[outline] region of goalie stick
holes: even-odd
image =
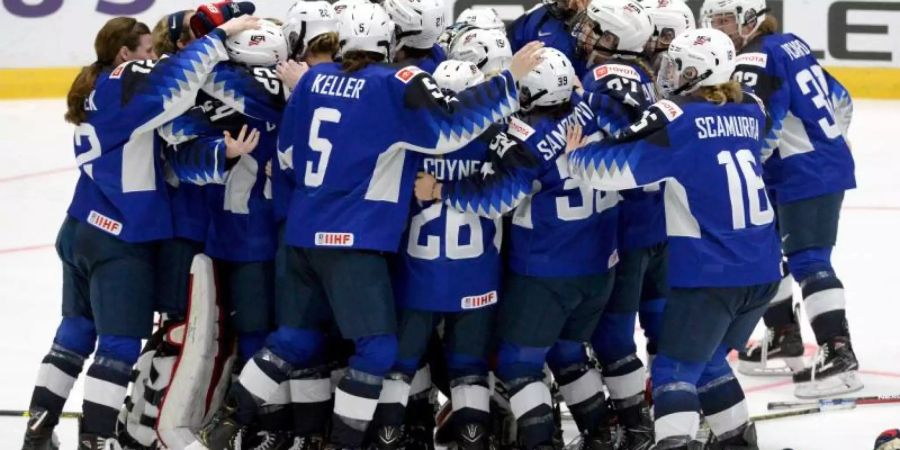
[[[900,403],[900,395],[881,395],[877,396],[849,397],[843,398],[822,399],[815,401],[787,402],[770,402],[767,407],[769,411],[774,410],[794,408],[818,406],[826,408],[846,404],[862,405],[871,404],[894,403]]]

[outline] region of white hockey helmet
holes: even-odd
[[[732,40],[728,35],[715,29],[697,29],[685,31],[674,39],[663,57],[657,79],[660,90],[667,95],[679,95],[689,93],[703,86],[712,86],[729,82],[736,66],[736,51]]]
[[[384,0],[383,6],[396,26],[396,48],[408,47],[416,49],[430,49],[437,41],[439,36],[445,27],[445,17],[446,9],[442,0]]]
[[[454,38],[450,45],[447,58],[472,62],[487,76],[493,76],[508,68],[512,59],[511,45],[505,33],[501,30],[488,30],[473,28],[463,32]]]
[[[737,24],[737,30],[732,31],[740,37],[745,39],[754,33],[763,22],[768,11],[766,0],[706,0],[701,7],[700,12],[700,21],[703,27],[708,28],[713,28],[713,20],[715,16],[724,15],[733,15]],[[744,27],[755,22],[755,26],[750,30],[744,33]],[[719,29],[721,31],[731,34],[729,30]]]
[[[338,17],[338,31],[342,55],[350,51],[364,51],[382,54],[386,57],[390,56],[394,33],[394,25],[384,8],[377,4],[369,3],[356,3],[348,6],[346,10]]]
[[[518,81],[520,93],[520,104],[523,110],[527,111],[536,106],[549,106],[558,105],[569,101],[575,88],[577,76],[572,64],[564,54],[556,49],[548,47],[542,50],[540,64]]]
[[[457,93],[484,81],[484,75],[473,62],[454,60],[445,60],[438,65],[433,75],[433,77],[439,87]]]
[[[294,4],[289,10],[283,27],[284,33],[287,38],[292,58],[302,57],[306,51],[310,42],[317,37],[330,32],[337,32],[337,19],[333,6],[326,1],[307,1],[301,0]]]
[[[259,29],[246,30],[226,39],[225,47],[231,61],[250,66],[271,66],[286,60],[289,56],[288,44],[281,26],[267,20],[259,20]]]
[[[696,28],[696,21],[693,12],[687,4],[682,0],[644,0],[643,4],[651,18],[654,28],[653,39],[658,43],[666,46],[677,36],[687,30]]]
[[[494,8],[486,7],[469,7],[461,12],[457,18],[455,23],[463,23],[477,28],[486,29],[505,29],[505,25]]]
[[[643,52],[646,43],[652,36],[654,29],[650,16],[641,4],[634,0],[592,0],[584,11],[576,21],[573,31],[579,50],[589,56],[596,51],[616,55],[630,57],[636,56]]]
[[[332,4],[335,14],[336,18],[338,18],[347,10],[349,6],[356,4],[365,4],[370,2],[367,0],[338,0]]]

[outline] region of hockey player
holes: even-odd
[[[85,359],[97,350],[85,384],[80,449],[120,448],[114,437],[117,413],[124,399],[132,368],[140,353],[140,340],[151,335],[155,295],[154,284],[157,241],[172,238],[172,221],[169,201],[157,156],[159,144],[153,129],[187,110],[205,78],[217,62],[228,59],[222,43],[226,36],[255,26],[255,18],[241,18],[228,22],[206,37],[185,48],[179,55],[156,62],[147,58],[152,56],[150,29],[131,18],[110,19],[98,33],[95,43],[97,61],[82,70],[69,92],[66,120],[75,125],[75,154],[82,173],[56,245],[64,267],[63,317],[51,349],[42,364],[30,406],[31,418],[26,432],[24,448],[52,448],[52,430]]]
[[[588,0],[542,0],[541,2],[509,25],[507,31],[512,47],[512,51],[516,51],[530,41],[539,40],[549,47],[561,51],[572,63],[580,80],[585,74],[587,69],[587,63],[576,50],[576,43],[573,34],[573,26],[588,4]]]
[[[293,93],[285,120],[295,122],[290,135],[282,135],[282,145],[292,146],[297,187],[292,196],[285,237],[288,248],[288,271],[295,293],[290,311],[296,318],[296,326],[281,326],[268,337],[266,346],[244,368],[233,390],[235,404],[222,410],[200,434],[201,442],[214,449],[233,448],[233,440],[292,371],[316,367],[322,358],[324,331],[333,316],[343,337],[355,341],[356,349],[348,370],[337,386],[329,445],[334,448],[360,448],[378,402],[384,376],[394,364],[397,350],[394,304],[385,252],[397,252],[407,217],[415,158],[407,158],[407,151],[441,155],[465,145],[491,123],[517,110],[515,81],[536,65],[540,44],[529,46],[515,58],[509,71],[454,98],[440,93],[432,78],[414,65],[399,69],[381,64],[390,54],[394,25],[379,4],[350,5],[339,17],[342,64],[319,64],[304,75]]]
[[[428,73],[433,73],[439,64],[447,58],[445,52],[437,43],[438,38],[445,27],[444,16],[446,9],[442,0],[385,0],[382,4],[397,28],[394,53],[390,59],[398,64],[413,64]]]
[[[376,418],[378,429],[375,445],[378,449],[408,448],[403,441],[404,413],[433,415],[433,409],[416,408],[407,412],[407,398],[415,375],[422,365],[429,338],[442,321],[446,363],[449,373],[457,447],[464,449],[488,449],[489,391],[487,373],[487,356],[491,339],[496,306],[499,298],[501,226],[499,221],[459,212],[440,203],[416,203],[412,206],[408,229],[401,243],[401,250],[394,266],[393,288],[400,308],[398,323],[398,353],[397,362],[385,382]],[[460,150],[445,156],[427,156],[420,164],[420,169],[444,181],[456,180],[478,173],[491,148],[500,148],[499,127],[493,127]],[[473,63],[449,60],[440,64],[433,75],[438,86],[455,94],[484,81],[484,76]]]
[[[616,236],[618,195],[613,192],[595,192],[587,185],[569,178],[562,140],[567,126],[575,122],[596,129],[595,116],[574,92],[576,76],[571,64],[562,52],[548,48],[540,65],[520,82],[523,113],[509,122],[504,139],[497,142],[497,153],[501,162],[484,164],[481,177],[435,184],[433,177],[423,176],[417,184],[418,199],[438,198],[460,210],[492,216],[517,208],[512,220],[508,267],[497,327],[500,340],[497,373],[509,392],[520,445],[526,448],[553,448],[555,432],[549,389],[543,380],[545,362],[549,365],[579,429],[586,434],[585,447],[592,449],[613,449],[600,372],[589,364],[584,345],[595,328],[612,289],[613,267],[617,264]],[[523,152],[532,156],[531,160],[510,161]]]
[[[641,2],[649,15],[654,26],[654,33],[646,48],[646,52],[653,68],[658,69],[662,57],[668,49],[669,45],[674,37],[687,30],[696,28],[696,19],[692,10],[683,0],[645,0]]]
[[[845,310],[845,296],[843,286],[831,264],[831,253],[836,242],[840,209],[845,191],[855,187],[854,163],[840,118],[845,113],[836,111],[829,92],[836,81],[821,67],[807,44],[795,35],[778,33],[776,19],[768,13],[765,0],[705,1],[702,11],[704,24],[723,31],[731,37],[740,53],[734,78],[763,99],[774,121],[772,133],[767,136],[766,149],[775,152],[765,165],[766,183],[777,206],[779,229],[789,274],[801,285],[805,308],[821,350],[812,367],[794,373],[795,394],[802,398],[828,396],[858,390],[864,387],[857,375],[858,363],[851,344]],[[797,358],[802,357],[803,347],[798,323],[793,311],[791,277],[786,275],[779,293],[765,317],[768,330],[763,346],[754,347],[741,354],[742,365],[766,366],[761,356],[790,358],[787,363],[797,367]]]
[[[654,390],[656,449],[686,449],[698,428],[698,410],[702,410],[722,449],[757,449],[754,426],[750,424],[742,390],[726,359],[728,353],[746,341],[775,292],[780,277],[778,240],[774,228],[774,210],[767,198],[761,176],[761,149],[768,122],[760,100],[750,95],[743,96],[739,85],[729,80],[735,64],[735,49],[727,35],[712,29],[686,31],[673,40],[658,74],[660,88],[670,98],[655,103],[641,119],[615,140],[582,146],[570,135],[568,148],[582,147],[569,155],[572,176],[587,180],[596,189],[629,189],[666,181],[665,196],[669,242],[669,280],[671,288],[664,314],[658,354],[651,367]]]
[[[619,250],[621,258],[616,270],[613,292],[592,338],[593,349],[603,369],[603,376],[624,433],[624,448],[643,448],[653,441],[651,420],[645,398],[645,381],[644,366],[638,357],[634,339],[635,320],[640,307],[647,318],[642,323],[648,338],[648,353],[655,354],[659,330],[659,317],[663,308],[667,288],[666,277],[666,239],[662,189],[659,184],[620,192],[623,201],[619,209]],[[574,27],[578,50],[592,66],[582,81],[587,101],[596,117],[605,139],[612,139],[641,117],[643,111],[656,101],[656,90],[644,51],[654,32],[648,11],[635,2],[627,0],[593,0]]]

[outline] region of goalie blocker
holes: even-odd
[[[147,343],[133,373],[133,389],[119,415],[119,438],[122,443],[147,447],[159,445],[171,448],[184,448],[195,441],[194,432],[207,422],[223,401],[235,356],[234,336],[223,310],[217,291],[212,260],[205,255],[199,254],[194,257],[190,272],[189,299],[186,323],[166,323],[158,329]]]

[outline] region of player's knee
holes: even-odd
[[[317,359],[321,353],[325,342],[325,336],[319,331],[282,326],[268,335],[265,344],[272,352],[296,368],[305,368],[310,367],[318,363]]]
[[[238,338],[238,352],[239,356],[242,361],[248,361],[265,345],[266,339],[268,333],[264,331],[257,331],[255,332],[239,333]]]
[[[61,322],[58,328],[54,339],[54,343],[59,346],[86,358],[93,353],[97,338],[96,329],[93,321],[85,317],[75,316],[77,317],[64,317]]]
[[[825,248],[815,248],[802,250],[787,256],[787,264],[790,272],[797,281],[801,283],[808,278],[814,275],[822,273],[828,273],[834,277],[834,271],[831,264],[831,257],[832,247]]]
[[[546,356],[546,361],[549,367],[555,372],[560,369],[588,362],[586,350],[583,343],[578,341],[564,340],[559,340],[551,347]]]
[[[593,348],[600,362],[606,364],[610,364],[636,352],[636,347],[634,341],[634,333],[636,313],[607,313],[602,316],[597,328],[592,337]]]
[[[383,376],[387,374],[396,361],[398,352],[398,345],[396,336],[392,334],[369,336],[355,339],[356,349],[356,353],[351,359],[349,364],[351,368],[373,375],[379,376]]]
[[[126,363],[130,366],[135,364],[139,358],[141,346],[141,342],[140,338],[127,336],[120,336],[100,335],[96,356],[95,360],[101,358],[107,358]]]
[[[670,357],[664,354],[659,354],[655,359],[651,369],[653,384],[656,389],[667,385],[679,383],[686,383],[690,385],[696,386],[706,366],[705,362],[691,362],[678,360]]]
[[[521,346],[504,341],[501,341],[498,351],[498,364],[497,371],[498,375],[502,380],[507,381],[519,378],[538,378],[542,376],[543,368],[549,347],[527,347]]]
[[[486,359],[482,357],[458,353],[449,353],[446,355],[448,375],[452,379],[473,376],[480,376],[487,374],[487,363]]]
[[[729,347],[725,345],[720,345],[717,349],[712,357],[707,363],[697,383],[698,387],[704,386],[711,382],[721,379],[728,376],[733,376],[733,372],[727,360],[727,356],[730,351]]]

